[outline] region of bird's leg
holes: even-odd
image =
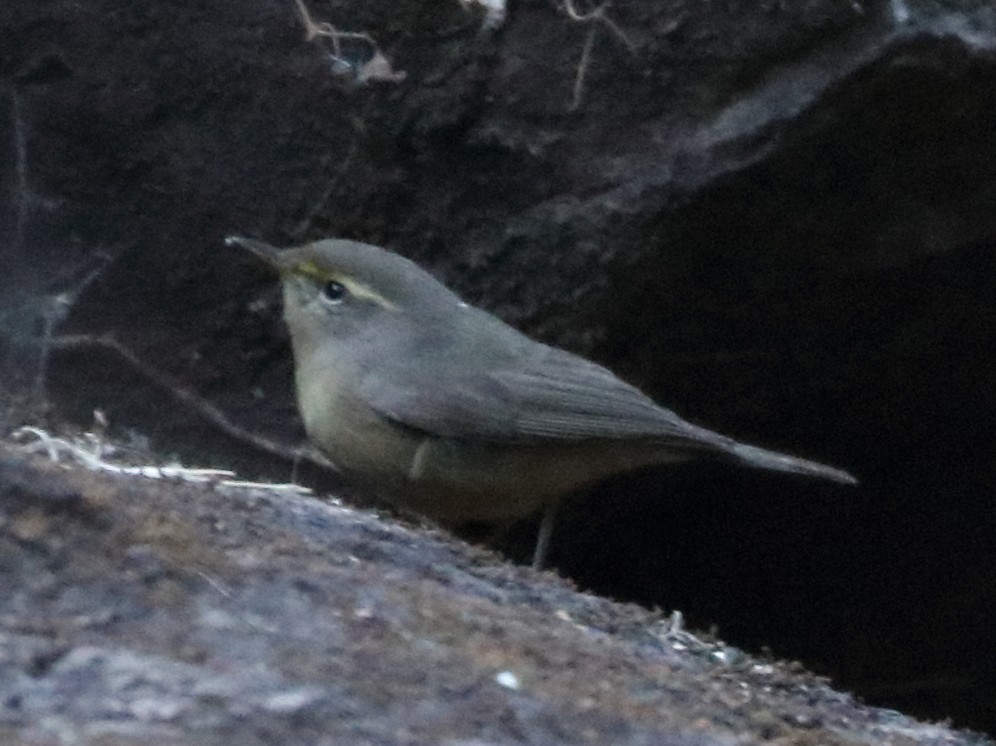
[[[412,481],[417,481],[424,475],[430,449],[432,445],[432,441],[428,438],[424,438],[418,445],[413,455],[412,461],[409,468],[408,478]]]
[[[551,501],[544,509],[538,533],[532,561],[532,568],[540,571],[543,567],[553,530],[558,505],[557,501]]]

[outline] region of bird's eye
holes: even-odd
[[[341,303],[348,294],[348,290],[345,285],[340,282],[334,280],[330,280],[322,287],[322,295],[325,301],[334,304]]]

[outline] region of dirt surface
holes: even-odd
[[[715,744],[983,744],[984,740],[859,704],[794,665],[757,659],[719,643],[704,643],[659,614],[580,593],[552,574],[534,573],[441,535],[321,501],[260,488],[224,487],[96,473],[3,446],[0,455],[0,735],[5,745],[296,743],[404,744],[611,743],[699,746]]]
[[[293,465],[225,432],[189,398],[181,400],[105,345],[52,345],[53,336],[111,334],[139,359],[252,433],[295,447],[302,440],[292,398],[289,355],[273,279],[257,263],[221,244],[233,232],[284,245],[333,234],[382,244],[417,259],[469,299],[541,338],[596,358],[689,419],[751,442],[836,464],[860,476],[857,490],[705,465],[631,475],[578,498],[558,522],[550,559],[565,576],[602,595],[685,612],[691,622],[746,648],[797,658],[875,704],[996,732],[996,575],[995,430],[996,292],[996,14],[989,0],[618,1],[592,17],[593,3],[574,0],[580,19],[555,0],[518,0],[499,24],[454,0],[312,0],[313,19],[370,38],[308,39],[294,0],[203,3],[3,0],[0,17],[0,425],[89,429],[99,408],[117,441],[200,466],[234,467],[247,476],[285,479]],[[308,484],[335,485],[325,474],[305,473]]]

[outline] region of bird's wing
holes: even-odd
[[[733,441],[691,424],[658,405],[640,391],[620,380],[607,369],[567,352],[537,344],[534,354],[514,358],[507,364],[468,372],[466,365],[452,367],[462,372],[437,371],[431,381],[418,381],[412,376],[384,376],[370,370],[361,388],[361,396],[379,415],[406,426],[439,436],[499,441],[583,440],[592,439],[658,439],[683,447],[728,449]]]

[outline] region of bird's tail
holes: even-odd
[[[831,480],[843,484],[857,484],[858,480],[847,471],[815,462],[741,443],[734,443],[729,447],[728,452],[743,464],[752,467],[799,474]]]

